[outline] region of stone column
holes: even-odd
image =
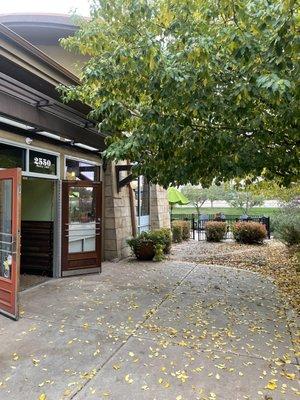
[[[169,204],[167,198],[167,191],[160,186],[156,185],[151,185],[150,194],[150,215],[151,229],[157,229],[165,227],[166,228],[170,228],[170,219]]]
[[[130,198],[130,194],[128,186],[123,187],[118,193],[117,187],[115,167],[115,163],[110,163],[107,167],[103,175],[103,222],[104,226],[103,231],[103,246],[104,260],[121,259],[130,255],[130,250],[126,241],[133,233]],[[161,187],[157,185],[150,185],[150,223],[151,229],[158,229],[164,227],[170,228],[170,222],[169,205],[167,199],[167,192]],[[135,213],[135,206],[132,211]]]
[[[129,190],[127,186],[123,187],[118,193],[117,189],[115,167],[115,163],[109,163],[103,175],[104,180],[103,184],[104,196],[104,204],[103,211],[104,227],[103,231],[104,237],[103,245],[104,259],[107,260],[120,259],[129,256],[130,250],[125,240],[132,236],[132,227]]]

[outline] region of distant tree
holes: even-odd
[[[231,206],[242,210],[244,214],[248,214],[249,210],[255,206],[258,206],[262,205],[264,201],[264,197],[260,195],[254,195],[252,192],[248,191],[239,191],[233,190],[229,192],[228,191],[226,198],[227,201]]]
[[[207,197],[209,201],[210,199],[211,204],[211,208],[213,208],[213,205],[214,201],[218,200],[222,200],[225,199],[226,190],[224,186],[225,185],[220,185],[212,184],[207,190]]]
[[[181,190],[183,194],[187,197],[194,206],[196,208],[198,216],[200,214],[200,210],[203,205],[208,199],[208,189],[198,186],[186,185],[188,186],[184,186]]]
[[[276,181],[270,181],[262,180],[252,184],[246,189],[250,191],[255,195],[262,195],[267,199],[278,200],[284,203],[289,203],[294,201],[300,198],[300,182],[296,182],[292,183],[289,187],[282,186]]]

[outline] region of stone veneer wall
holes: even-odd
[[[103,212],[104,216],[104,239],[103,243],[104,259],[107,260],[120,259],[129,256],[130,250],[126,242],[126,241],[132,234],[131,212],[130,208],[129,191],[127,186],[122,188],[118,194],[116,184],[115,163],[110,163],[103,175],[104,180],[103,184],[104,196],[104,208]]]
[[[151,185],[150,196],[150,213],[151,229],[158,229],[163,227],[170,228],[170,221],[169,204],[167,198],[167,191],[160,186],[156,185]]]
[[[104,237],[103,242],[104,260],[121,259],[130,255],[130,250],[125,240],[132,236],[132,225],[130,203],[129,190],[128,186],[123,187],[118,194],[116,184],[115,164],[108,165],[106,170],[103,175],[104,209],[103,208],[104,220]],[[170,222],[169,207],[166,190],[157,185],[150,185],[150,219],[151,229],[157,229],[163,227],[170,227]]]

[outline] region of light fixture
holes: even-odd
[[[0,122],[13,126],[19,128],[27,130],[31,130],[35,128],[31,126],[25,124],[8,118],[1,116],[0,117]]]
[[[131,184],[130,182],[131,187],[133,190],[137,190],[138,188],[138,182],[136,178],[135,180],[131,181]]]
[[[94,151],[98,151],[100,150],[91,146],[86,145],[81,143],[77,143],[77,142],[73,144],[76,146],[87,150]]]
[[[36,133],[46,137],[48,137],[52,139],[68,143],[70,143],[73,141],[70,139],[68,139],[60,136],[56,134],[51,133],[46,131],[36,131]]]
[[[37,131],[36,133],[40,135],[44,136],[57,140],[61,140],[61,137],[55,134],[45,131]]]
[[[33,141],[33,139],[29,137],[26,137],[25,142],[27,145],[31,145],[31,144]]]

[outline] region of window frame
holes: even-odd
[[[103,170],[101,169],[102,165],[101,162],[92,161],[90,160],[79,157],[74,156],[64,155],[64,172],[63,179],[67,180],[67,159],[69,159],[75,161],[86,163],[92,165],[99,168],[99,178],[100,179],[96,180],[90,182],[101,182],[102,180],[101,171]]]
[[[31,177],[50,179],[60,179],[60,153],[50,150],[35,146],[24,144],[10,140],[1,138],[0,143],[1,143],[24,149],[25,151],[25,170],[22,170],[22,176]],[[45,154],[45,156],[48,154],[56,157],[56,174],[46,174],[34,172],[30,172],[29,167],[30,162],[29,161],[29,152],[30,150],[39,152]],[[0,168],[1,169],[7,169],[5,168]]]

